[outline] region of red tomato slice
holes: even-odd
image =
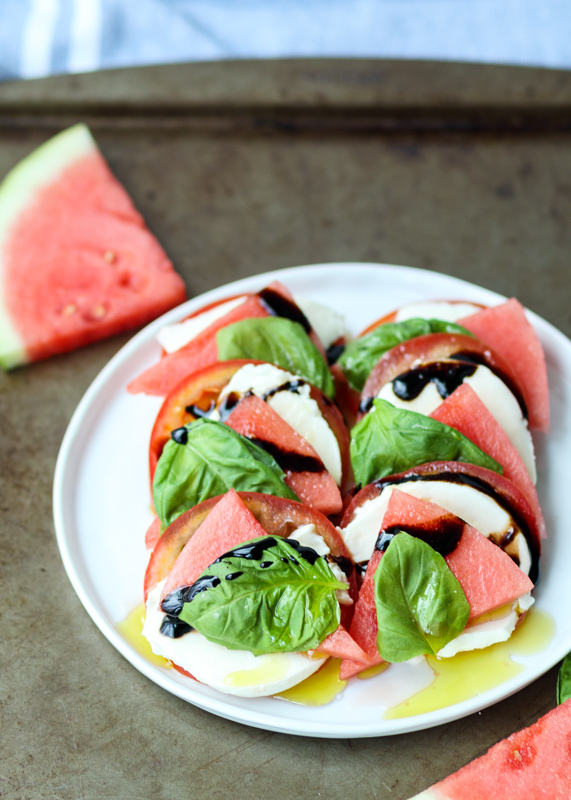
[[[152,482],[157,463],[165,444],[170,438],[171,431],[183,426],[195,420],[199,416],[187,410],[191,405],[206,411],[210,408],[211,403],[215,403],[220,393],[237,371],[246,364],[258,364],[263,362],[243,360],[232,360],[224,362],[218,362],[195,372],[183,379],[166,397],[157,416],[151,435],[149,454],[150,477]]]
[[[494,497],[515,519],[526,537],[532,553],[532,558],[538,558],[541,551],[541,543],[540,528],[535,514],[529,502],[520,490],[508,479],[490,470],[463,462],[432,462],[418,466],[399,474],[386,477],[365,486],[353,497],[346,510],[341,523],[342,528],[346,527],[354,517],[357,508],[367,500],[378,496],[386,485],[404,483],[408,480],[417,480],[422,479],[433,480],[439,477],[456,482],[466,483],[480,489]]]
[[[220,393],[237,371],[246,364],[260,364],[264,362],[241,360],[233,360],[224,362],[218,362],[187,377],[167,396],[160,410],[151,434],[149,457],[151,483],[158,459],[166,442],[169,440],[171,431],[192,421],[198,417],[186,409],[194,405],[207,412],[212,402],[216,401]],[[310,386],[310,397],[316,402],[323,417],[335,435],[340,449],[342,469],[342,493],[350,486],[352,479],[349,448],[349,435],[340,411],[331,400],[315,387]]]
[[[372,399],[376,397],[384,385],[390,382],[399,375],[421,364],[447,359],[453,359],[455,355],[463,355],[490,368],[507,386],[525,411],[524,393],[519,380],[509,364],[488,346],[479,340],[469,336],[457,334],[437,333],[413,338],[392,348],[380,358],[366,381],[361,397],[361,410],[367,409]]]

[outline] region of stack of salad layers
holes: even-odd
[[[178,669],[224,692],[249,696],[271,695],[295,685],[322,667],[330,655],[341,659],[340,677],[345,680],[383,662],[404,662],[427,654],[445,658],[507,639],[529,610],[545,528],[535,488],[535,461],[530,429],[549,430],[549,408],[545,361],[539,341],[520,304],[513,299],[491,309],[467,302],[442,301],[405,306],[371,325],[351,341],[341,314],[304,298],[296,298],[277,281],[259,292],[218,301],[160,332],[163,357],[128,386],[129,391],[165,396],[151,435],[149,458],[155,517],[145,537],[151,554],[145,578],[146,620],[144,632],[155,652],[171,660]]]

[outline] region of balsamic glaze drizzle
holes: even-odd
[[[313,330],[309,321],[298,306],[290,300],[279,293],[269,288],[267,288],[257,293],[263,305],[272,316],[276,316],[283,317],[300,324],[308,334]]]
[[[380,490],[389,485],[397,485],[411,481],[445,481],[467,485],[489,496],[514,519],[525,538],[531,555],[531,564],[529,575],[530,580],[537,586],[539,578],[539,552],[525,520],[509,502],[484,481],[475,476],[459,472],[434,472],[432,473],[406,473],[396,478],[392,476],[375,481],[374,485]],[[490,539],[497,544],[502,544],[494,539]]]
[[[218,586],[221,582],[219,577],[211,575],[206,575],[201,577],[192,585],[179,588],[167,595],[160,604],[161,610],[165,613],[160,630],[161,634],[174,638],[179,638],[193,629],[190,625],[180,620],[179,616],[185,604],[191,602],[199,593]],[[276,537],[267,537],[260,540],[241,545],[225,553],[214,561],[214,564],[219,563],[230,557],[238,557],[250,560],[260,561],[261,568],[267,568],[273,565],[275,561],[261,561],[265,552],[277,543]],[[299,556],[313,565],[320,556],[313,548],[301,545],[297,540],[288,537],[287,541]],[[225,579],[231,581],[240,577],[244,572],[237,571],[226,574]],[[280,561],[300,564],[294,556],[281,556]]]
[[[393,392],[398,398],[404,401],[411,401],[417,398],[429,383],[434,383],[440,396],[445,399],[462,384],[465,378],[475,374],[477,366],[460,361],[437,361],[423,365],[418,368],[409,370],[397,376],[392,382]]]

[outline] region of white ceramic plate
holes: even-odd
[[[556,636],[541,654],[520,659],[524,671],[500,686],[464,702],[422,715],[396,720],[382,720],[383,681],[400,667],[395,665],[372,681],[353,680],[331,704],[320,707],[301,706],[273,698],[245,699],[222,694],[172,671],[149,664],[115,628],[142,600],[143,575],[148,558],[143,536],[151,520],[147,465],[148,439],[161,399],[129,395],[124,387],[161,354],[154,336],[165,323],[175,322],[207,303],[231,295],[259,290],[276,278],[284,282],[295,294],[304,295],[343,312],[353,333],[401,304],[428,298],[464,299],[493,305],[505,299],[491,291],[437,273],[396,266],[344,263],[293,268],[248,278],[216,289],[170,312],[137,334],[110,362],[92,384],[76,410],[63,441],[56,468],[54,488],[54,517],[59,546],[67,573],[83,605],[104,635],[137,669],[166,690],[205,710],[238,722],[279,732],[320,737],[360,737],[396,734],[430,727],[468,715],[516,692],[555,665],[571,648],[571,580],[571,538],[568,533],[568,478],[571,443],[571,342],[541,318],[530,314],[546,353],[551,394],[552,436],[536,438],[539,477],[538,490],[549,533],[541,563],[542,580],[535,594],[537,606],[555,619]]]

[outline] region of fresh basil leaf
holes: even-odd
[[[571,698],[571,652],[564,659],[558,674],[557,685],[557,703],[560,704]]]
[[[455,333],[473,336],[469,331],[456,323],[433,319],[412,318],[401,322],[386,323],[379,326],[369,333],[347,344],[342,355],[337,362],[347,378],[352,388],[361,392],[370,373],[377,362],[388,350],[407,340],[420,336],[435,333]]]
[[[493,459],[457,430],[432,418],[410,410],[397,408],[387,401],[378,398],[373,401],[374,408],[352,429],[350,449],[352,464],[356,481],[362,485],[431,461],[460,461],[483,467],[502,474],[502,467]]]
[[[326,561],[310,548],[297,548],[287,540],[279,537],[269,537],[254,540],[223,556],[204,571],[194,586],[207,585],[205,589],[196,592],[190,587],[191,600],[183,604],[179,618],[193,627],[210,640],[231,649],[248,650],[255,654],[282,652],[303,652],[314,649],[339,626],[340,610],[335,591],[346,589],[346,585],[335,578]],[[252,557],[249,545],[253,545],[257,557]],[[244,549],[251,554],[242,558],[239,554]]]
[[[303,378],[318,388],[330,397],[334,396],[333,378],[323,357],[300,324],[282,317],[247,318],[222,328],[216,334],[219,360],[246,359],[259,360],[273,364]]]
[[[186,426],[187,434],[185,444],[180,444],[171,439],[165,446],[157,465],[153,483],[153,499],[155,510],[160,518],[163,530],[185,511],[205,500],[225,493],[231,488],[241,491],[255,491],[295,500],[300,499],[284,482],[285,474],[270,454],[222,423],[206,419],[199,419]]]
[[[402,662],[422,654],[436,655],[445,645],[461,633],[469,619],[470,607],[460,584],[446,563],[445,559],[427,543],[404,532],[399,532],[391,541],[375,572],[374,581],[378,628],[377,644],[381,657],[388,662]]]

